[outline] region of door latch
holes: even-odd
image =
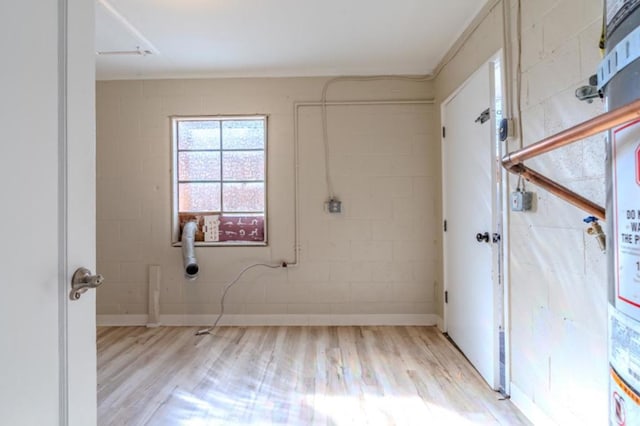
[[[72,277],[72,284],[71,282],[72,289],[70,295],[70,300],[78,300],[84,292],[85,293],[88,289],[99,287],[104,281],[104,277],[100,274],[93,275],[89,269],[81,267],[75,271]]]

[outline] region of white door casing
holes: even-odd
[[[95,168],[94,61],[93,40],[94,2],[78,0],[47,2],[24,0],[17,2],[4,2],[0,8],[0,45],[4,59],[0,87],[3,97],[0,107],[0,121],[3,131],[2,152],[0,156],[0,221],[4,242],[0,247],[0,281],[4,293],[0,303],[0,414],[2,424],[21,425],[56,425],[89,426],[96,423],[95,304],[93,291],[86,293],[79,302],[70,302],[69,297],[71,275],[78,265],[95,268]]]
[[[458,89],[456,93],[443,103],[442,114],[446,134],[442,142],[443,168],[443,217],[446,221],[446,231],[443,235],[444,257],[444,278],[448,301],[445,305],[445,326],[448,334],[492,388],[497,389],[499,385],[497,317],[495,301],[496,291],[493,273],[497,270],[494,253],[498,246],[491,241],[494,233],[494,205],[496,185],[494,180],[495,152],[495,102],[492,98],[494,80],[491,62],[484,65]],[[486,109],[490,110],[490,119],[482,123],[478,118]],[[489,242],[478,242],[475,235],[489,233]]]

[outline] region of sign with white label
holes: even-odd
[[[640,425],[640,395],[638,391],[640,387],[640,323],[618,311],[610,304],[609,309],[609,345],[610,379],[609,394],[610,420],[612,425]]]
[[[612,144],[613,178],[612,186],[614,231],[615,235],[612,236],[615,268],[614,281],[617,308],[640,322],[640,182],[639,178],[640,159],[638,155],[640,151],[640,120],[636,120],[613,131]]]

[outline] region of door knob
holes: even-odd
[[[478,233],[476,236],[476,240],[479,242],[489,242],[490,238],[489,233],[487,232],[483,233]]]
[[[71,300],[78,300],[84,292],[85,293],[88,289],[99,287],[104,281],[104,277],[100,274],[93,275],[89,269],[81,267],[82,268],[77,269],[73,275],[71,284],[72,288],[70,295]]]

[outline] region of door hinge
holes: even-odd
[[[442,130],[442,137],[445,138],[446,138],[446,129],[443,125]]]
[[[447,232],[447,220],[444,220],[444,222],[443,226],[444,232]]]
[[[488,108],[482,112],[475,121],[475,123],[478,123],[483,124],[490,119],[490,108]]]
[[[448,303],[448,291],[445,291],[444,296],[445,299],[445,303]]]

